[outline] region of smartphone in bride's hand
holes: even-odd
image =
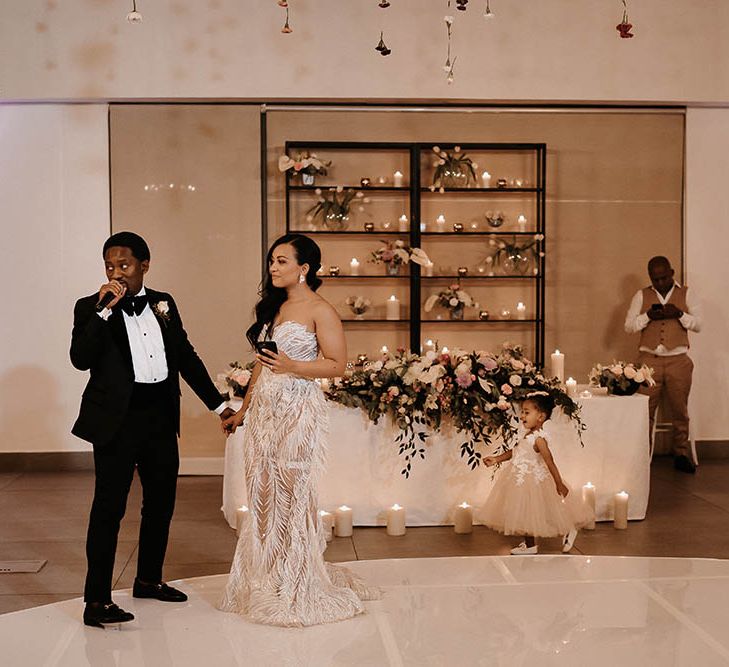
[[[255,348],[258,354],[263,354],[264,350],[268,350],[276,354],[278,353],[277,345],[275,341],[267,340],[263,340],[265,341],[260,341],[255,344]]]

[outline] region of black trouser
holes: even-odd
[[[162,579],[162,567],[168,540],[169,527],[174,509],[179,459],[176,431],[169,388],[165,382],[157,385],[136,385],[128,413],[117,436],[109,443],[101,447],[94,446],[95,478],[95,491],[90,516],[86,548],[88,566],[84,595],[85,602],[110,602],[114,562],[120,524],[125,512],[127,499],[135,468],[138,470],[143,492],[137,568],[137,578],[149,583],[159,583]]]

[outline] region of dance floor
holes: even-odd
[[[346,621],[304,629],[258,626],[214,609],[225,582],[225,574],[176,581],[191,597],[185,605],[133,599],[129,591],[115,592],[115,601],[136,615],[136,620],[118,628],[87,628],[81,624],[82,601],[75,599],[0,616],[0,642],[3,665],[134,666],[288,666],[369,665],[373,666],[548,665],[701,665],[729,665],[729,635],[725,632],[729,609],[729,560],[681,558],[540,555],[516,557],[498,556],[373,560],[348,563],[357,573],[384,589],[383,600],[367,603],[367,614]]]

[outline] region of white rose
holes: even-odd
[[[512,386],[521,386],[522,382],[522,378],[518,375],[515,374],[510,376],[509,381]]]
[[[645,381],[645,377],[642,371],[637,371],[634,377],[634,381],[640,384],[644,382]]]
[[[169,313],[169,306],[167,302],[168,301],[159,301],[156,305],[156,307],[159,313],[163,315]]]
[[[608,369],[617,377],[618,377],[622,376],[623,372],[623,371],[622,367],[618,364],[616,364],[612,366]]]
[[[454,307],[458,306],[459,302],[460,301],[456,298],[454,297],[449,300],[449,305]]]
[[[633,366],[629,365],[627,366],[626,366],[624,370],[624,374],[627,379],[634,379],[637,373],[636,369]]]

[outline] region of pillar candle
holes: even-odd
[[[428,261],[428,262],[424,267],[424,272],[425,276],[432,277],[433,275],[434,269],[434,265],[432,261]]]
[[[360,275],[359,274],[360,263],[356,258],[352,258],[350,262],[350,274],[354,276]]]
[[[388,354],[389,352],[389,350],[387,346],[385,345],[383,345],[381,349],[381,354],[384,355]]]
[[[391,296],[386,302],[386,320],[400,320],[400,302],[395,295],[391,295]]]
[[[570,376],[565,383],[567,395],[573,398],[577,396],[577,382]]]
[[[522,232],[526,231],[527,218],[523,215],[520,214],[517,219],[518,227],[519,227],[519,231]]]
[[[525,320],[526,318],[526,307],[524,303],[522,302],[518,302],[516,306],[517,318],[519,320]]]
[[[403,185],[403,175],[399,170],[394,172],[393,177],[393,183],[395,187],[402,187]]]
[[[551,355],[551,372],[552,376],[559,379],[560,383],[564,381],[564,367],[565,355],[561,353],[557,348]]]
[[[326,540],[328,542],[332,541],[333,537],[333,532],[334,518],[330,512],[324,510],[320,510],[319,514],[322,524]]]
[[[589,480],[582,488],[583,501],[592,512],[592,520],[583,527],[586,529],[591,530],[595,530],[595,524],[596,494],[596,488]]]
[[[454,531],[458,534],[465,534],[472,533],[473,527],[473,511],[471,506],[464,501],[464,502],[456,507],[454,518]]]
[[[247,506],[244,505],[236,510],[236,534],[240,536],[244,521],[246,521],[249,510]]]
[[[407,232],[409,229],[408,219],[406,215],[404,214],[402,215],[401,215],[398,221],[399,223],[399,228],[398,226],[399,231],[403,232]]]
[[[444,226],[446,222],[446,217],[442,214],[441,214],[437,217],[436,221],[439,230],[442,231],[442,227]]]
[[[406,519],[405,509],[396,503],[387,511],[387,534],[391,536],[403,536],[406,532],[405,517]]]
[[[432,339],[427,339],[424,344],[423,347],[423,352],[426,353],[430,351],[435,351],[435,345]]]
[[[628,522],[628,509],[629,493],[622,491],[614,495],[614,528],[622,530],[627,528]]]
[[[488,171],[484,171],[481,176],[482,180],[482,184],[484,188],[489,188],[491,183],[491,176],[489,172]]]
[[[343,505],[335,510],[334,527],[334,532],[337,537],[348,537],[352,536],[353,530],[353,516],[352,509],[345,505]]]

